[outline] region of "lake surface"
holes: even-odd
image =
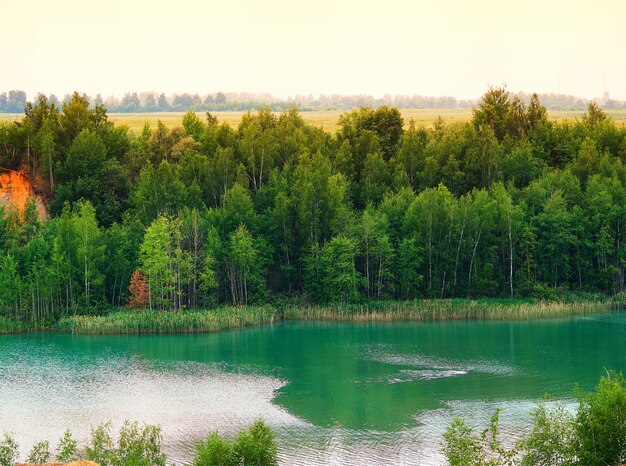
[[[53,333],[0,336],[0,433],[12,432],[25,454],[36,440],[49,439],[54,446],[66,427],[70,427],[79,439],[86,440],[91,425],[110,419],[116,429],[128,418],[162,425],[165,447],[171,462],[182,463],[190,460],[195,440],[214,430],[231,434],[262,416],[278,432],[282,464],[441,464],[440,437],[452,417],[459,414],[475,425],[484,425],[497,406],[504,408],[501,418],[504,435],[513,438],[527,424],[529,411],[547,393],[571,402],[574,383],[590,390],[607,368],[626,371],[626,313],[615,312],[563,319],[519,322],[474,321],[374,324],[291,322],[214,334],[126,336],[77,336]]]

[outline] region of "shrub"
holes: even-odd
[[[233,443],[228,439],[220,437],[215,431],[204,441],[200,441],[196,446],[196,455],[193,462],[193,466],[229,466],[237,463],[233,461],[234,457],[233,452]]]
[[[110,433],[112,423],[108,422],[99,425],[91,431],[91,443],[86,449],[86,458],[103,466],[165,466],[166,457],[161,451],[161,430],[159,426],[151,425],[140,426],[138,422],[125,421],[120,430],[118,443],[116,448]]]
[[[77,443],[72,437],[71,431],[68,428],[64,433],[59,442],[57,446],[57,451],[56,460],[60,462],[69,462],[75,459],[75,455],[77,448]]]
[[[111,425],[110,421],[99,425],[91,429],[91,436],[90,443],[86,448],[86,455],[87,459],[97,463],[102,466],[112,466],[115,455],[114,444],[110,433]]]
[[[517,442],[515,449],[508,451],[502,448],[498,440],[498,409],[492,418],[491,427],[477,435],[459,418],[453,420],[444,435],[443,452],[451,465],[475,466],[520,464],[524,466],[596,466],[621,465],[626,462],[626,381],[622,374],[611,372],[605,377],[601,377],[595,391],[586,393],[577,388],[576,393],[579,403],[577,414],[572,416],[560,403],[551,408],[541,405],[532,411],[532,431],[528,437]]]
[[[443,452],[451,466],[459,466],[483,464],[486,458],[486,454],[480,441],[474,434],[471,428],[460,418],[454,418],[444,435],[444,445]]]
[[[277,456],[278,448],[275,439],[275,435],[269,427],[261,420],[256,420],[250,428],[239,433],[236,438],[234,444],[233,452],[240,462],[246,465],[269,466],[273,466],[278,464]]]
[[[576,431],[579,443],[578,457],[581,464],[589,466],[622,464],[626,462],[626,382],[622,374],[611,372],[606,377],[602,377],[594,392],[588,393],[577,390],[579,407],[576,418]]]
[[[32,449],[27,458],[27,462],[32,463],[38,464],[45,463],[50,459],[49,442],[47,441],[42,441],[35,444]]]
[[[0,443],[0,466],[13,466],[17,460],[18,454],[18,445],[13,438],[6,434],[5,434],[4,439]]]
[[[543,404],[534,409],[531,413],[532,421],[532,430],[529,437],[519,442],[518,446],[524,453],[521,464],[525,466],[562,466],[575,464],[576,446],[574,416],[567,411],[562,404],[558,403],[551,408]]]
[[[199,442],[196,447],[196,455],[193,462],[193,466],[274,466],[278,464],[278,447],[275,441],[275,435],[269,427],[261,420],[257,420],[247,429],[240,432],[233,441],[220,437],[215,431],[204,441]]]
[[[460,418],[454,418],[444,435],[444,446],[443,451],[451,466],[507,466],[513,464],[513,460],[517,453],[516,449],[508,450],[501,445],[499,438],[499,417],[501,409],[496,409],[491,419],[489,427],[483,430],[478,434],[474,434],[473,430]]]
[[[161,451],[161,430],[159,426],[151,425],[145,425],[141,429],[138,422],[125,421],[120,431],[118,444],[118,448],[115,452],[115,459],[114,464],[121,466],[165,466],[166,462],[166,457]]]

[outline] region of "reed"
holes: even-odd
[[[102,316],[79,316],[62,318],[55,326],[56,330],[76,333],[91,334],[112,334],[177,333],[195,333],[216,332],[228,329],[271,323],[277,318],[277,310],[270,306],[257,306],[255,307],[221,307],[214,310],[200,311],[121,311]]]
[[[487,320],[518,320],[552,318],[588,314],[626,307],[626,298],[622,295],[611,297],[592,295],[566,297],[555,301],[524,299],[443,299],[403,301],[384,301],[361,304],[334,304],[322,306],[288,305],[278,307],[267,305],[261,306],[235,307],[225,306],[210,310],[186,311],[133,311],[123,310],[102,316],[80,316],[63,318],[55,326],[55,330],[86,334],[202,333],[273,323],[278,320],[311,320],[369,322],[456,320],[482,319]]]
[[[367,322],[386,322],[406,320],[422,321],[431,320],[466,320],[473,319],[496,320],[518,320],[552,318],[593,313],[624,307],[625,301],[624,296],[608,297],[592,296],[594,297],[574,298],[553,301],[519,299],[441,299],[404,301],[400,302],[388,301],[358,305],[338,305],[299,307],[285,310],[284,318],[290,320],[325,320]]]

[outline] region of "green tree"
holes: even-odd
[[[85,449],[86,459],[97,463],[103,466],[111,466],[115,460],[115,445],[111,433],[111,422],[106,422],[91,428],[90,442]]]
[[[255,240],[244,225],[240,225],[230,236],[229,241],[229,245],[228,266],[227,270],[232,301],[234,305],[243,304],[247,305],[250,300],[263,294],[264,290],[264,260],[259,250],[255,245]]]
[[[201,260],[199,282],[199,288],[210,301],[219,301],[219,292],[221,265],[224,259],[224,247],[218,233],[217,229],[213,227],[209,227],[206,236],[206,243],[204,247],[204,253]],[[211,299],[214,293],[216,294],[214,299]]]
[[[261,108],[256,116],[252,116],[249,114],[243,119],[239,129],[240,136],[239,141],[239,152],[242,154],[252,186],[255,190],[260,188],[267,180],[270,172],[274,165],[278,150],[278,146],[275,139],[274,130],[276,123],[276,118],[268,108]]]
[[[170,221],[167,217],[159,216],[150,225],[146,230],[139,254],[142,271],[148,278],[149,288],[149,303],[150,309],[157,308],[164,308],[168,307],[170,303],[169,299],[173,291],[173,287],[171,278],[169,274],[170,270],[170,260],[172,256],[171,241]]]
[[[405,238],[399,244],[397,250],[396,259],[394,262],[394,267],[396,278],[397,296],[402,299],[411,299],[417,297],[422,286],[423,276],[419,272],[423,262],[423,258],[420,250],[415,243],[415,239],[409,239]]]
[[[178,212],[186,202],[188,195],[188,191],[180,179],[177,167],[163,160],[156,168],[149,165],[142,170],[138,180],[131,194],[130,201],[133,208],[133,217],[137,218],[146,226],[160,214],[167,214],[172,215]]]
[[[568,279],[571,271],[571,257],[570,252],[575,240],[572,230],[572,214],[567,208],[566,203],[561,191],[557,190],[550,197],[546,203],[543,212],[537,216],[536,220],[539,233],[537,249],[539,257],[540,268],[544,279],[554,287]]]
[[[580,444],[576,455],[579,463],[591,466],[610,465],[618,465],[626,462],[626,382],[621,374],[611,372],[606,377],[602,377],[594,392],[586,393],[580,390],[577,391],[579,406],[576,418],[576,430]]]
[[[322,243],[341,230],[347,217],[346,194],[346,186],[345,179],[340,174],[332,175],[329,161],[322,154],[318,153],[312,157],[302,156],[298,165],[295,170],[292,191],[292,200],[297,217],[298,232],[303,240],[309,245]]]
[[[607,121],[608,117],[606,113],[601,109],[595,101],[592,101],[588,103],[587,112],[583,116],[583,123],[593,127]]]
[[[204,131],[205,126],[197,115],[194,110],[188,110],[183,117],[182,124],[185,132],[195,140],[200,142]]]
[[[505,87],[489,87],[488,91],[483,95],[478,107],[473,110],[473,123],[478,130],[487,126],[492,130],[498,140],[501,141],[506,133],[506,122],[507,116],[511,107],[511,103],[508,92]]]
[[[322,287],[322,294],[320,298],[325,301],[337,301],[345,303],[354,302],[360,300],[360,289],[364,284],[363,276],[356,270],[356,258],[357,244],[352,240],[342,236],[338,236],[333,238],[326,244],[322,248],[319,255],[319,260],[320,276]]]
[[[73,227],[76,237],[76,262],[79,266],[83,284],[83,288],[84,302],[87,307],[94,303],[95,295],[94,290],[99,290],[103,283],[102,265],[104,260],[105,246],[103,242],[102,235],[97,222],[95,210],[89,202],[79,202],[76,207],[73,217]]]
[[[386,217],[381,213],[377,211],[369,204],[362,215],[358,229],[356,239],[364,261],[363,269],[365,273],[365,278],[367,282],[367,294],[368,298],[372,298],[381,299],[388,286],[391,279],[391,266],[393,259],[393,248],[388,233],[388,225]]]
[[[342,115],[339,120],[340,132],[340,136],[352,141],[360,136],[363,131],[369,131],[375,134],[380,142],[380,146],[387,161],[392,156],[401,137],[402,137],[404,121],[398,109],[385,106],[381,106],[374,110],[368,107],[364,107]]]

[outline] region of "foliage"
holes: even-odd
[[[125,421],[120,429],[116,446],[111,434],[111,422],[101,423],[91,430],[91,439],[89,444],[86,448],[86,458],[103,466],[166,466],[166,457],[161,451],[161,430],[159,426],[153,425],[140,426],[138,422]]]
[[[87,334],[154,333],[188,333],[215,332],[228,329],[267,324],[281,319],[296,320],[328,320],[366,322],[376,321],[484,319],[497,320],[518,320],[548,318],[586,314],[625,307],[623,299],[611,299],[604,297],[563,297],[557,301],[548,301],[533,299],[489,299],[477,300],[459,299],[399,301],[373,301],[358,303],[317,305],[312,306],[290,301],[286,304],[239,307],[221,306],[211,310],[166,312],[142,310],[130,312],[121,310],[101,316],[82,316],[66,317],[57,322],[54,328],[61,331]]]
[[[0,443],[0,466],[13,466],[17,460],[18,454],[18,445],[13,438],[6,434]]]
[[[86,447],[85,451],[87,460],[93,461],[103,466],[107,466],[112,465],[115,459],[115,448],[113,439],[110,432],[111,428],[111,422],[107,422],[97,425],[96,427],[92,427],[90,442]]]
[[[531,412],[532,422],[532,429],[529,435],[518,442],[512,450],[504,449],[498,439],[498,425],[499,409],[493,416],[490,427],[477,434],[459,418],[453,420],[444,435],[443,452],[451,465],[519,465],[556,466],[621,465],[626,459],[626,382],[623,376],[611,371],[607,376],[602,377],[594,392],[586,393],[578,388],[575,390],[579,405],[576,415],[570,414],[562,404],[557,403],[551,406],[541,404]]]
[[[123,423],[117,436],[117,444],[111,437],[111,422],[102,423],[91,429],[91,438],[85,449],[86,458],[103,466],[166,466],[166,455],[161,450],[161,428],[157,425],[141,425],[136,421],[127,421]],[[237,466],[241,465],[260,466],[278,466],[278,445],[273,431],[263,420],[258,419],[252,425],[240,431],[234,439],[221,437],[215,432],[197,443],[195,456],[193,462],[193,466]],[[14,466],[18,456],[18,444],[7,434],[0,443],[0,466]],[[74,459],[78,443],[72,439],[71,433],[68,428],[63,435],[57,448],[57,461],[68,462]],[[48,440],[36,443],[27,459],[28,463],[46,463],[50,458],[49,445]]]
[[[27,458],[27,462],[36,464],[45,463],[50,459],[49,442],[47,441],[42,441],[35,444],[32,448]]]
[[[143,308],[149,303],[148,282],[144,275],[140,271],[136,271],[131,275],[129,289],[129,297],[127,307],[134,309]]]
[[[233,445],[231,440],[222,437],[217,434],[217,432],[213,432],[206,440],[198,442],[196,446],[196,451],[193,463],[194,466],[228,466],[233,464]]]
[[[454,418],[443,436],[445,442],[443,452],[451,466],[462,466],[483,464],[486,459],[486,454],[482,447],[480,439],[475,436],[471,428],[460,418]]]
[[[554,466],[574,464],[576,460],[575,429],[574,417],[565,408],[562,404],[557,403],[550,407],[542,403],[531,412],[532,420],[532,430],[528,437],[519,442],[518,446],[524,452],[521,464],[525,466]]]
[[[69,462],[76,458],[75,457],[77,450],[78,444],[72,437],[71,430],[67,429],[59,441],[57,448],[56,460],[60,462]]]
[[[490,421],[489,427],[483,430],[478,434],[474,434],[473,430],[460,418],[454,418],[444,435],[444,446],[443,451],[451,466],[503,466],[512,465],[517,452],[515,449],[508,450],[501,445],[499,438],[499,419],[500,409],[497,409]]]
[[[269,427],[260,419],[254,422],[249,428],[240,432],[234,440],[233,453],[239,464],[262,466],[273,466],[278,465],[278,447],[275,441],[275,435]]]
[[[579,407],[576,418],[575,428],[578,440],[577,455],[580,463],[590,466],[612,464],[621,464],[626,462],[626,382],[622,374],[611,372],[606,377],[602,377],[594,392],[586,393],[579,390],[577,392]]]
[[[129,312],[114,312],[104,316],[80,316],[63,318],[57,323],[55,328],[61,331],[102,334],[115,333],[182,333],[215,332],[227,329],[270,323],[277,319],[277,310],[268,305],[249,307],[222,307],[208,311],[186,311],[168,312],[144,310]]]
[[[592,104],[583,118],[572,122],[550,121],[538,96],[512,96],[503,88],[489,88],[468,122],[451,124],[439,119],[431,129],[404,120],[398,109],[381,106],[357,109],[342,115],[336,134],[308,124],[295,108],[278,115],[265,106],[244,114],[236,129],[210,114],[204,119],[194,112],[186,113],[179,128],[160,122],[136,134],[111,123],[100,101],[93,106],[84,95],[73,93],[61,106],[43,94],[25,106],[24,121],[0,125],[0,158],[11,166],[22,166],[41,181],[52,216],[41,220],[32,201],[23,212],[10,207],[0,209],[0,331],[48,327],[67,316],[101,314],[128,303],[130,307],[172,312],[224,305],[264,304],[285,295],[308,304],[481,297],[558,298],[563,291],[618,294],[626,291],[626,169],[624,162],[626,131]],[[180,96],[174,103],[153,95],[151,107],[205,105],[193,96]],[[123,107],[137,108],[138,95],[124,97]]]
[[[269,427],[261,420],[257,420],[248,428],[243,430],[232,440],[221,437],[215,431],[205,440],[199,442],[196,446],[196,454],[193,462],[193,466],[233,466],[242,465],[273,466],[278,464],[278,447],[275,441],[275,435]]]
[[[125,466],[165,466],[166,462],[165,454],[161,452],[161,430],[159,426],[151,425],[140,426],[138,422],[125,421],[119,432],[118,447],[115,453],[115,458],[114,465]]]

